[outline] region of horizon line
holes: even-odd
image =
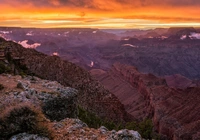
[[[163,29],[178,28],[193,28],[197,29],[200,28],[200,25],[199,27],[191,26],[180,26],[164,27],[160,27],[144,28],[101,28],[85,27],[33,27],[17,26],[0,26],[0,28],[15,28],[30,29],[92,29],[107,30],[133,30],[138,29],[143,30],[158,29]]]

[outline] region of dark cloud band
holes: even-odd
[[[98,1],[102,4],[108,0],[15,0],[16,1],[10,0],[0,0],[0,4],[4,4],[13,5],[21,4],[25,5],[28,4],[32,4],[33,6],[40,7],[78,7],[85,8],[100,9],[101,6],[100,6]],[[200,0],[160,0],[111,0],[108,2],[118,4],[122,6],[127,5],[139,7],[144,6],[177,6],[199,6],[200,4]],[[112,5],[109,6],[112,7]]]

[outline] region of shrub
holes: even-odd
[[[27,76],[27,74],[22,71],[18,73],[20,74],[19,75],[23,78]]]
[[[0,74],[4,73],[8,73],[11,72],[11,68],[7,66],[4,65],[3,62],[0,62]]]
[[[144,120],[138,123],[139,122],[130,122],[126,124],[126,128],[129,129],[134,130],[139,132],[143,138],[147,139],[151,139],[155,137],[157,137],[155,133],[153,131],[153,124],[151,119],[144,119]]]
[[[114,129],[117,130],[121,129],[123,127],[119,124],[117,124],[111,121],[101,119],[101,118],[97,116],[93,113],[89,112],[85,110],[81,107],[79,105],[78,110],[78,118],[84,122],[90,127],[95,128],[99,128],[101,126],[105,126],[107,129],[112,130]]]
[[[103,124],[102,120],[93,113],[91,113],[87,111],[80,107],[78,107],[78,118],[87,124],[89,127],[98,128]]]
[[[138,130],[144,138],[152,138],[153,127],[153,123],[152,123],[151,119],[145,119],[145,120],[139,123],[139,130]]]
[[[0,116],[0,138],[8,139],[12,136],[17,134],[20,133],[26,132],[32,134],[37,134],[48,137],[52,140],[53,136],[50,129],[49,130],[48,122],[40,110],[41,109],[37,109],[27,104],[21,104],[23,105],[13,106],[8,108],[3,111],[2,116]]]

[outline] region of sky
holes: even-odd
[[[51,28],[98,28],[121,29],[140,28],[144,29],[155,28],[180,27],[192,26],[195,27],[200,27],[200,0],[0,0],[0,26],[17,27],[28,27]]]

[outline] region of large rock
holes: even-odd
[[[45,101],[43,107],[42,106],[44,114],[51,120],[57,120],[57,121],[61,120],[65,118],[76,118],[77,116],[77,95],[75,91],[73,95],[71,92],[71,95],[66,96],[66,95],[58,97]]]
[[[108,136],[110,137],[107,138],[107,140],[142,140],[142,138],[140,134],[136,131],[132,130],[122,129],[124,130],[119,130],[118,132],[112,131],[112,134]]]
[[[49,140],[49,138],[37,135],[33,134],[21,133],[22,134],[18,134],[16,135],[11,137],[9,140]]]

